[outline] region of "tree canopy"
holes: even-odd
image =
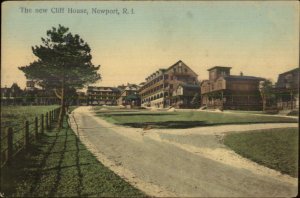
[[[271,106],[275,104],[276,102],[276,96],[274,92],[273,84],[271,80],[266,79],[266,80],[261,81],[259,84],[259,90],[262,98],[263,104],[263,111],[265,111],[268,105]]]
[[[59,28],[52,27],[52,29],[47,31],[47,38],[41,38],[42,42],[41,45],[32,47],[33,53],[38,59],[26,66],[19,67],[20,70],[24,72],[26,77],[35,81],[40,86],[48,90],[53,90],[58,98],[61,100],[61,110],[59,118],[59,128],[62,125],[65,112],[66,99],[69,93],[74,93],[74,89],[79,89],[102,78],[97,72],[101,65],[95,66],[91,61],[92,59],[91,50],[88,44],[77,34],[74,35],[69,32],[69,28],[59,25]]]
[[[77,34],[74,35],[69,32],[69,28],[59,25],[58,29],[54,27],[52,29],[47,31],[47,38],[41,38],[43,45],[32,47],[33,54],[37,57],[37,60],[26,66],[19,67],[20,70],[24,72],[27,78],[35,80],[37,84],[41,86],[41,87],[55,89],[64,87],[65,88],[81,88],[90,83],[94,83],[102,77],[97,72],[100,66],[94,66],[91,61],[92,59],[91,50],[88,44]]]

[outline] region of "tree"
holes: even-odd
[[[91,50],[88,44],[77,34],[74,35],[69,32],[69,28],[59,25],[59,28],[52,27],[52,29],[47,31],[47,38],[41,38],[43,45],[32,47],[33,53],[38,59],[26,66],[19,67],[20,70],[24,72],[26,77],[34,80],[40,86],[46,89],[51,89],[60,100],[60,105],[61,107],[58,122],[58,126],[60,129],[63,125],[63,120],[65,113],[66,98],[68,90],[83,88],[90,83],[93,83],[102,78],[97,72],[101,65],[96,66],[92,64],[91,60],[92,60]]]
[[[270,104],[272,105],[274,102],[276,98],[275,94],[274,93],[273,86],[271,80],[264,80],[259,83],[259,90],[262,98],[263,106],[263,111],[266,111],[267,105]]]
[[[192,104],[194,108],[199,108],[200,106],[200,94],[198,93],[196,93],[193,98],[192,97],[191,104]]]

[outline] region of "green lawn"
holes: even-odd
[[[119,109],[115,110],[110,110],[108,109],[104,111],[100,110],[96,111],[97,115],[105,119],[110,122],[127,126],[139,128],[142,128],[150,125],[154,128],[188,128],[200,126],[222,125],[227,124],[239,124],[262,123],[296,123],[298,119],[283,117],[267,116],[242,113],[233,114],[210,112],[197,111],[185,112],[160,112],[141,110],[143,111],[136,111],[130,112]]]
[[[4,132],[7,128],[8,127],[12,127],[14,131],[14,136],[13,141],[15,142],[23,138],[24,134],[23,130],[18,130],[24,127],[24,122],[26,119],[30,123],[34,122],[36,116],[39,116],[39,120],[41,114],[46,114],[46,113],[59,107],[58,105],[50,105],[48,106],[1,106],[1,133],[2,137],[4,137],[5,137],[4,133]],[[1,151],[7,147],[6,140],[7,139],[3,138],[2,141],[1,142],[2,146],[1,147]],[[30,124],[29,129],[31,134],[34,129],[34,124]]]
[[[35,119],[35,116],[39,116],[42,114],[44,114],[49,111],[59,107],[58,105],[50,105],[48,106],[1,106],[1,127],[12,126],[18,127],[21,123],[23,125],[25,120],[32,121]]]
[[[142,192],[132,186],[111,171],[98,161],[85,147],[70,128],[66,128],[60,131],[47,132],[41,136],[39,142],[32,145],[28,152],[21,152],[14,160],[12,167],[5,166],[1,172],[1,190],[6,196],[17,197],[42,197],[46,196],[51,197],[77,197],[81,196],[104,197],[123,197],[146,196]],[[64,125],[67,125],[65,121]]]
[[[294,177],[298,177],[298,151],[299,147],[298,142],[299,138],[298,128],[280,128],[282,129],[277,129],[259,130],[240,133],[233,133],[225,136],[224,143],[226,145],[237,153],[258,163],[264,165],[268,167],[290,175]]]

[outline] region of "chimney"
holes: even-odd
[[[240,76],[243,76],[243,72],[240,72]]]

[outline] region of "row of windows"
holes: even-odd
[[[148,88],[152,86],[156,83],[159,82],[164,79],[167,80],[177,80],[187,82],[192,81],[190,82],[195,82],[196,80],[196,78],[194,77],[189,77],[185,76],[185,77],[169,75],[165,74],[163,79],[163,76],[159,76],[159,77],[144,85],[141,89],[141,91]],[[176,69],[175,67],[174,69]]]
[[[95,97],[90,97],[90,99],[97,100],[106,100],[104,99],[114,100],[117,98],[113,97],[105,97],[93,96]]]
[[[157,99],[162,98],[164,97],[163,93],[159,93],[161,94],[157,94],[153,96],[146,98],[142,100],[143,103],[152,101]],[[169,93],[165,92],[165,96]]]
[[[158,76],[160,77],[156,78],[150,82],[144,85],[141,89],[142,90],[147,88],[155,84],[156,83],[161,81],[162,79],[163,81],[163,76]],[[164,75],[164,79],[168,79],[168,75]]]
[[[99,92],[95,91],[93,92],[88,92],[88,94],[95,95],[115,95],[115,96],[120,94],[113,92]]]
[[[163,85],[162,84],[149,90],[144,93],[141,94],[141,96],[145,96],[151,94],[160,90],[163,89]],[[167,84],[164,85],[167,86]]]
[[[170,76],[166,74],[165,76],[164,74],[164,79],[166,80],[170,79],[168,80],[176,80],[187,81],[192,80],[190,81],[194,81],[197,79],[194,77],[189,78],[183,77],[179,77],[171,75],[172,76]],[[150,87],[156,83],[162,80],[163,80],[163,76],[161,76],[148,83],[140,89],[143,90],[147,88]]]
[[[185,72],[186,74],[188,72],[187,68],[185,68],[181,66],[177,67],[179,68],[174,67],[173,70],[174,73],[178,72],[181,73]]]

